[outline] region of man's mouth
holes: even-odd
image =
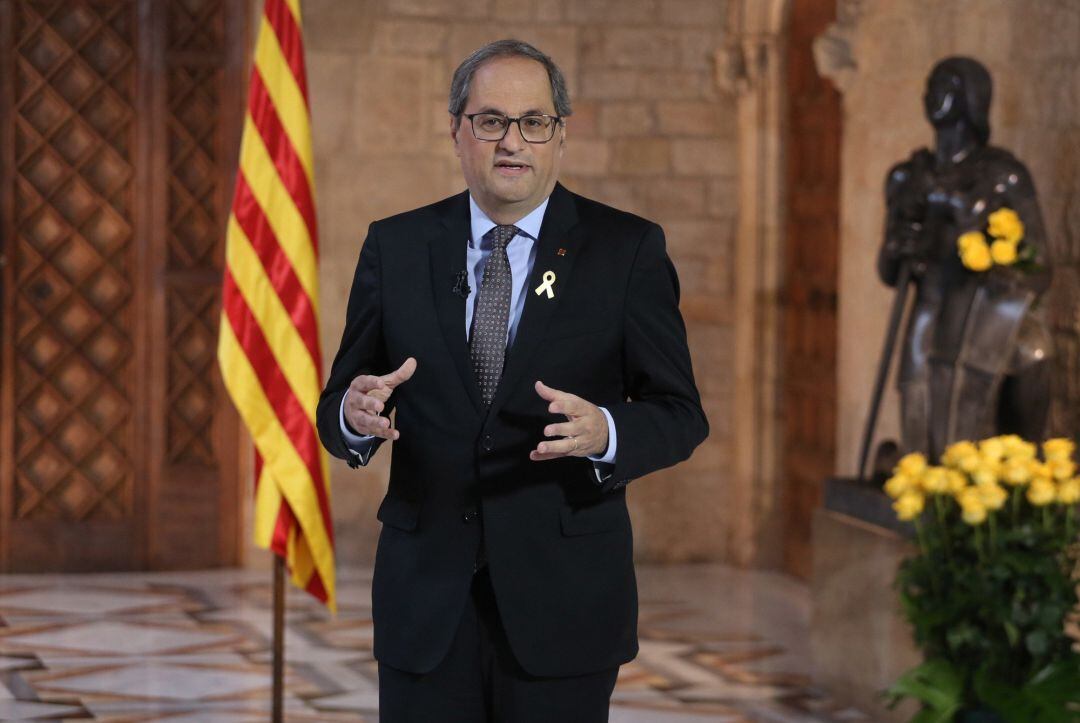
[[[525,173],[531,167],[527,164],[513,161],[502,160],[496,162],[495,166],[498,172],[503,175],[517,175]]]

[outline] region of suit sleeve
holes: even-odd
[[[317,426],[322,443],[333,456],[348,460],[351,466],[358,466],[356,455],[350,450],[342,433],[339,415],[343,397],[353,379],[359,374],[383,374],[388,370],[382,333],[381,280],[378,236],[372,224],[360,253],[346,310],[345,326],[339,348],[332,365],[328,381],[321,395],[317,410]],[[384,440],[377,438],[371,451],[372,455]],[[392,405],[392,399],[384,413],[388,415]]]
[[[663,231],[652,224],[640,243],[629,277],[624,306],[624,396],[628,401],[608,406],[619,440],[614,470],[603,486],[605,491],[625,486],[629,481],[684,460],[708,436],[708,424],[694,379],[684,323],[678,307],[679,289],[676,272],[666,253]]]

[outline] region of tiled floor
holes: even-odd
[[[83,576],[8,576],[0,579],[0,720],[67,720],[203,722],[267,721],[269,706],[270,586],[268,572],[230,570],[179,574],[107,574]],[[641,596],[641,654],[621,670],[612,705],[611,723],[684,723],[761,721],[779,723],[870,720],[856,711],[839,708],[811,684],[806,644],[809,603],[806,588],[781,575],[708,566],[638,567]],[[334,620],[304,594],[290,593],[288,603],[286,706],[288,721],[378,721],[375,664],[372,659],[368,569],[342,572],[339,582],[339,614]]]

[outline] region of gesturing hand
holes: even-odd
[[[539,396],[549,402],[548,411],[554,414],[563,414],[569,421],[546,426],[543,433],[548,437],[562,437],[556,440],[542,442],[529,454],[532,461],[544,461],[567,456],[585,457],[602,455],[608,448],[608,428],[606,418],[599,407],[575,395],[551,388],[537,380],[535,388]]]
[[[411,378],[417,367],[415,358],[410,357],[394,372],[382,376],[368,375],[357,376],[351,383],[345,400],[344,411],[345,418],[351,428],[362,435],[372,435],[386,439],[397,440],[400,435],[397,430],[390,428],[390,419],[380,415],[395,388]]]

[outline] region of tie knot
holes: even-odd
[[[503,249],[507,246],[510,241],[519,231],[518,227],[511,225],[497,225],[489,231],[486,235],[490,237],[494,248]]]

